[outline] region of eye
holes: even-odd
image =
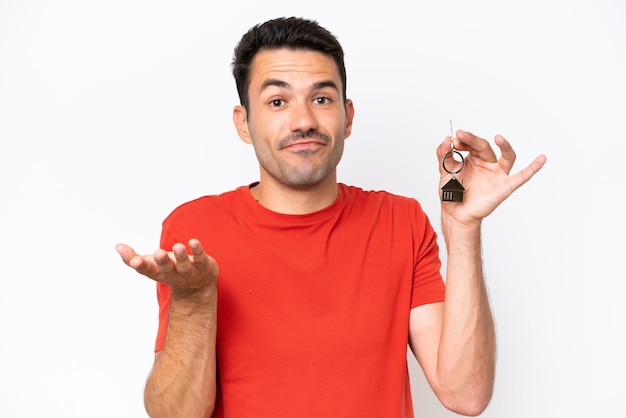
[[[280,107],[284,105],[285,101],[282,99],[274,99],[269,102],[270,107]]]
[[[325,96],[321,96],[314,99],[314,103],[322,105],[324,104],[328,104],[331,102],[331,98]]]

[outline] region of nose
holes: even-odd
[[[318,124],[316,116],[315,111],[312,104],[304,102],[305,103],[299,103],[296,105],[292,106],[291,118],[290,123],[290,127],[292,131],[298,131],[307,132],[311,130],[317,130]]]

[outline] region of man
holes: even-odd
[[[160,316],[154,365],[145,389],[145,407],[152,417],[413,417],[406,354],[408,343],[438,398],[448,409],[464,415],[479,415],[491,400],[494,378],[496,337],[482,273],[480,242],[481,220],[544,166],[545,156],[541,156],[516,175],[509,175],[516,155],[504,137],[494,137],[502,155],[499,160],[487,141],[462,130],[444,140],[436,151],[440,161],[451,148],[468,152],[462,177],[466,186],[464,202],[442,202],[441,223],[448,254],[445,285],[441,275],[436,234],[416,200],[383,192],[369,192],[337,182],[336,170],[355,115],[352,101],[346,98],[346,79],[342,48],[333,35],[313,21],[296,18],[279,18],[254,27],[243,36],[235,51],[233,69],[241,104],[234,109],[233,120],[240,138],[253,146],[260,165],[260,181],[220,195],[203,197],[176,208],[163,223],[161,248],[152,255],[140,255],[122,243],[116,247],[126,264],[157,282]],[[451,177],[441,169],[441,185]]]

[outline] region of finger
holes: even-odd
[[[491,146],[488,141],[469,132],[458,130],[456,134],[456,140],[454,143],[455,148],[464,151],[469,151],[471,155],[478,157],[485,161],[493,163],[497,162],[497,158]]]
[[[452,172],[456,172],[462,163],[457,159],[455,157],[452,152],[452,136],[447,136],[443,141],[437,148],[436,151],[439,162],[439,173],[443,176]]]
[[[189,246],[191,250],[193,261],[197,269],[204,272],[208,271],[214,267],[213,259],[207,255],[201,243],[198,239],[191,239],[189,242]]]
[[[539,155],[525,168],[519,172],[512,176],[510,176],[512,183],[513,190],[517,189],[531,179],[544,165],[547,160],[546,155]]]
[[[130,266],[130,261],[137,255],[135,251],[131,247],[127,245],[122,243],[118,243],[115,247],[116,250],[121,257],[125,264]]]
[[[509,173],[513,166],[516,159],[516,154],[510,144],[505,138],[500,135],[496,135],[495,140],[494,138],[496,144],[499,148],[501,152],[501,157],[498,162],[502,169],[507,173]]]
[[[436,152],[439,160],[441,160],[447,152],[451,150],[451,137],[447,136],[441,144],[437,147]]]
[[[115,246],[116,250],[121,256],[125,264],[132,268],[141,274],[150,276],[158,272],[157,271],[153,263],[152,257],[148,256],[139,255],[129,246],[125,244],[120,243]]]
[[[193,238],[189,240],[189,247],[191,251],[194,261],[201,261],[206,255],[206,253],[201,243],[198,239]]]
[[[171,254],[162,249],[159,249],[154,252],[153,257],[155,264],[155,266],[159,273],[165,276],[169,276],[176,272],[176,266],[175,257],[169,255]]]
[[[173,244],[172,250],[172,254],[174,258],[175,266],[176,271],[180,274],[184,276],[189,275],[193,267],[193,265],[191,261],[187,250],[185,246],[181,243]]]

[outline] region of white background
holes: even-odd
[[[152,252],[157,247],[161,221],[176,205],[201,195],[221,192],[257,180],[258,170],[252,149],[237,138],[230,115],[238,100],[229,67],[233,49],[244,30],[271,17],[296,15],[315,19],[338,36],[346,51],[348,94],[356,103],[355,127],[338,172],[341,182],[418,197],[439,231],[436,145],[449,133],[449,123],[491,139],[499,132],[509,139],[519,154],[515,172],[543,152],[549,157],[546,167],[484,222],[485,271],[497,325],[499,351],[495,395],[483,417],[625,417],[626,329],[624,254],[624,123],[626,119],[626,7],[622,1],[387,1],[374,3],[329,1],[209,2],[34,0],[0,0],[0,417],[143,417],[142,388],[151,366],[157,314],[154,284],[125,267],[114,250],[115,242],[128,242],[141,252]],[[416,417],[449,417],[427,386],[415,361],[410,359]]]

